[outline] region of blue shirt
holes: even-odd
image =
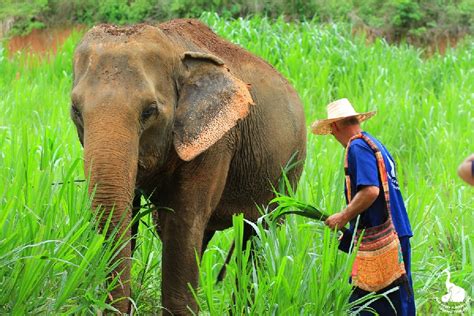
[[[348,155],[348,172],[350,177],[352,197],[364,186],[375,186],[379,187],[380,191],[379,195],[373,204],[360,215],[359,228],[365,228],[380,225],[386,220],[387,209],[376,160],[374,152],[366,142],[362,139],[354,139],[350,145]],[[387,149],[376,139],[364,131],[363,134],[369,137],[377,146],[381,152],[384,160],[388,177],[389,191],[392,220],[395,228],[399,237],[413,236],[404,202],[399,187],[395,165],[394,161]],[[350,222],[350,230],[354,231],[355,224],[357,217]]]

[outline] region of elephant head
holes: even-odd
[[[108,25],[100,25],[91,29],[84,37],[75,50],[71,114],[84,149],[85,173],[90,176],[90,192],[94,191],[93,198],[93,208],[102,210],[101,223],[111,217],[111,229],[115,227],[125,236],[126,243],[116,258],[119,262],[115,273],[120,274],[118,285],[111,293],[116,307],[121,311],[127,311],[130,306],[126,298],[130,296],[130,237],[131,205],[137,180],[161,168],[172,154],[185,162],[191,160],[214,144],[241,119],[248,114],[252,99],[247,85],[232,74],[220,58],[175,39],[170,38],[157,28],[145,25],[120,28]]]

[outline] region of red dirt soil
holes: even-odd
[[[40,30],[36,29],[29,34],[24,36],[14,36],[9,40],[7,45],[9,56],[11,56],[18,51],[24,51],[27,53],[38,53],[41,55],[47,55],[51,53],[55,54],[58,49],[70,35],[74,31],[85,31],[88,27],[79,25],[73,27],[49,29]],[[458,37],[452,37],[445,35],[435,37],[428,43],[411,43],[417,46],[426,47],[425,56],[428,57],[437,52],[443,55],[446,51],[447,47],[455,47],[459,39]],[[353,35],[364,33],[367,39],[367,44],[372,43],[376,38],[383,35],[369,29],[359,28],[353,31]],[[111,30],[117,32],[136,31],[137,26],[126,28],[119,28],[110,26]],[[175,22],[172,21],[159,25],[166,33],[167,25],[170,26]],[[208,40],[208,44],[212,46],[212,40]],[[180,20],[181,23],[185,20]]]
[[[84,26],[73,26],[75,27],[50,29],[44,29],[40,30],[36,29],[27,35],[21,36],[14,36],[9,40],[7,45],[9,56],[19,51],[23,51],[27,53],[38,53],[42,55],[46,55],[49,53],[55,54],[57,50],[65,41],[69,37],[73,31],[82,31],[87,28]]]

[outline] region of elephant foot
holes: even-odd
[[[197,311],[193,311],[193,312],[189,309],[185,308],[187,309],[173,309],[173,311],[167,310],[168,309],[163,309],[162,314],[164,316],[183,316],[198,315],[198,313]]]
[[[183,316],[198,315],[199,309],[197,304],[193,297],[185,297],[181,296],[181,299],[176,298],[176,299],[163,298],[163,306],[162,315],[171,316]]]
[[[120,281],[112,291],[108,293],[108,298],[106,302],[112,305],[112,307],[116,309],[116,311],[107,311],[103,314],[110,315],[132,315],[132,305],[129,298],[130,294],[129,288],[123,286],[123,285]],[[116,273],[114,271],[111,276],[113,280]]]
[[[107,311],[103,313],[106,315],[132,315],[132,305],[129,300],[128,298],[123,298],[119,300],[121,301],[115,301],[115,303],[113,297],[110,293],[109,295],[109,299],[108,300],[116,311]]]

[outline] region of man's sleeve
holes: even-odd
[[[350,146],[349,152],[349,170],[351,174],[355,176],[357,189],[359,189],[364,186],[378,186],[380,185],[378,168],[374,152],[366,143],[358,142]]]

